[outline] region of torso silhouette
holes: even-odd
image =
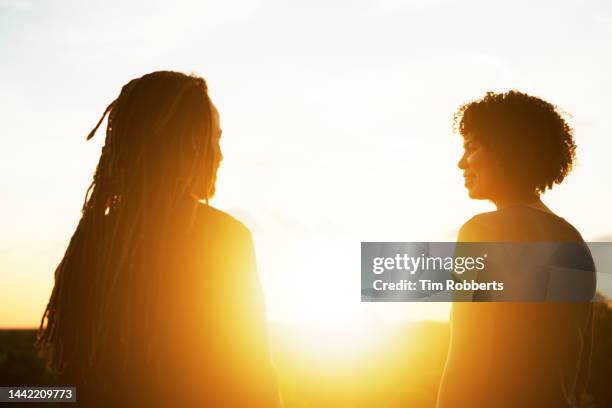
[[[470,303],[453,303],[451,318],[451,337],[449,353],[438,396],[438,408],[485,407],[574,407],[577,396],[584,390],[589,371],[592,336],[592,304],[588,302],[547,302],[529,303],[510,302]],[[458,241],[472,242],[583,242],[579,233],[562,218],[529,207],[512,207],[475,216],[462,227]],[[594,265],[588,250],[585,256],[594,277]]]
[[[62,384],[76,384],[79,406],[133,407],[275,407],[279,405],[278,389],[268,347],[263,297],[258,279],[251,235],[247,228],[227,214],[206,205],[200,205],[192,231],[185,239],[165,245],[167,265],[163,268],[162,290],[147,307],[154,310],[148,316],[154,316],[147,329],[127,340],[130,350],[130,362],[124,366],[116,359],[113,350],[108,350],[108,359],[98,373],[88,373],[89,384],[75,383],[73,370],[69,369],[61,378]],[[131,309],[117,312],[140,314]],[[121,340],[117,338],[116,347],[120,347]]]

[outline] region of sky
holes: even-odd
[[[0,0],[0,192],[0,327],[31,327],[37,325],[53,285],[53,274],[80,217],[79,212],[102,146],[103,132],[87,143],[85,137],[128,80],[159,69],[196,73],[207,80],[211,96],[221,114],[223,160],[213,205],[233,215],[252,229],[270,320],[283,322],[340,324],[345,322],[448,319],[449,304],[360,304],[360,241],[453,241],[461,224],[476,213],[493,209],[490,203],[468,200],[458,168],[462,141],[451,129],[453,113],[460,105],[490,92],[516,89],[546,99],[566,112],[576,134],[578,162],[565,182],[543,196],[544,202],[581,231],[586,240],[612,240],[610,133],[612,117],[612,3],[605,1],[429,1],[403,0],[312,1],[248,0],[200,1],[52,1]]]

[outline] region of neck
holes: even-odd
[[[541,200],[539,197],[534,197],[530,199],[502,199],[493,201],[498,210],[514,206],[524,206],[534,208],[546,212],[553,213]]]

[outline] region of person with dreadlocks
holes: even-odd
[[[86,139],[90,140],[108,114],[105,143],[91,184],[86,194],[81,218],[64,255],[55,272],[55,284],[40,325],[37,346],[57,374],[59,384],[76,386],[79,406],[148,406],[276,407],[280,404],[277,385],[266,338],[264,302],[257,275],[252,239],[249,230],[238,221],[208,204],[215,191],[216,173],[222,158],[219,143],[221,132],[218,112],[209,97],[204,79],[176,72],[158,71],[127,82]]]

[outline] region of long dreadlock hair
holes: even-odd
[[[155,326],[155,306],[163,289],[162,270],[155,256],[166,249],[170,232],[177,230],[176,214],[187,206],[188,219],[192,221],[199,202],[194,198],[207,201],[213,195],[216,173],[220,159],[218,124],[215,119],[215,110],[208,96],[206,83],[202,78],[169,71],[160,71],[145,75],[124,85],[119,96],[108,106],[87,139],[91,139],[108,114],[105,143],[91,184],[86,192],[81,218],[64,255],[55,272],[55,284],[40,325],[36,346],[46,355],[51,368],[60,373],[69,366],[77,377],[88,383],[112,349],[118,356],[126,366],[135,346],[129,340],[136,337],[143,342],[143,333]],[[191,222],[180,224],[188,231]]]

